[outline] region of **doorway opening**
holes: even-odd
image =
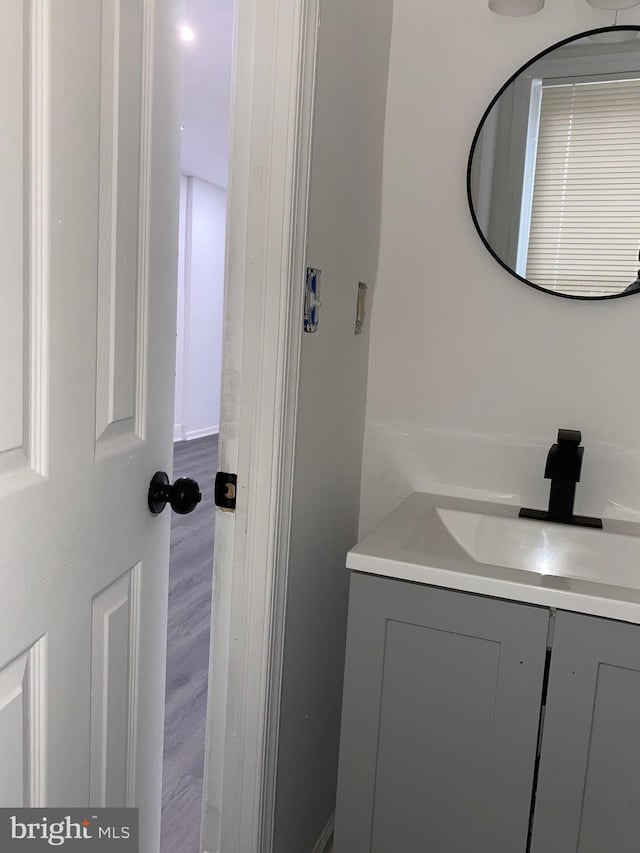
[[[222,346],[227,185],[234,1],[230,0],[187,0],[181,33],[183,53],[183,106],[182,110],[178,280],[177,284],[176,385],[174,419],[174,479],[189,476],[199,483],[203,500],[192,514],[172,516],[168,608],[161,853],[199,853],[203,795],[213,569],[214,519],[213,487],[217,464]]]

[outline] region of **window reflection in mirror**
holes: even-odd
[[[610,28],[574,38],[552,48],[526,66],[507,84],[483,118],[472,147],[468,178],[469,199],[476,225],[487,246],[501,263],[523,280],[558,295],[585,298],[607,298],[640,291],[640,41],[638,28]]]

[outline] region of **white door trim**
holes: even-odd
[[[282,646],[300,347],[310,161],[312,110],[319,0],[236,0],[234,94],[228,216],[223,370],[219,468],[239,474],[236,515],[217,512],[214,564],[214,594],[203,818],[203,849],[216,853],[270,853]],[[221,809],[221,830],[212,828],[211,814]]]
[[[308,213],[311,173],[312,140],[320,15],[320,0],[306,0],[304,14],[298,121],[298,152],[291,222],[291,240],[292,262],[289,296],[287,364],[281,413],[281,441],[280,456],[276,463],[280,471],[276,548],[272,584],[273,607],[271,631],[269,692],[266,713],[263,817],[260,853],[272,853],[274,842],[276,780],[284,648],[285,616],[288,587],[296,439],[304,299],[304,283],[306,278]]]

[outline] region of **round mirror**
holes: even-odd
[[[481,121],[472,144],[467,177],[468,196],[473,220],[486,247],[501,265],[525,283],[558,296],[583,299],[611,299],[640,292],[640,27],[611,27],[586,32],[562,41],[535,57],[512,76],[493,99]]]

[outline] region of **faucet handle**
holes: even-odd
[[[553,480],[558,479],[567,480],[576,483],[580,481],[581,469],[584,447],[580,446],[581,440],[581,431],[574,430],[559,429],[557,442],[549,449],[545,469],[545,478]]]
[[[557,441],[560,446],[563,446],[580,445],[582,441],[581,430],[558,429],[558,434]]]

